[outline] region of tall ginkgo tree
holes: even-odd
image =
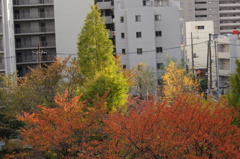
[[[91,6],[91,12],[87,15],[85,23],[79,36],[78,43],[78,51],[79,63],[81,72],[85,78],[85,82],[83,87],[79,88],[79,92],[83,93],[83,99],[86,99],[90,101],[97,95],[102,96],[108,91],[108,95],[106,98],[106,100],[109,110],[120,109],[124,109],[125,102],[127,98],[127,94],[129,89],[128,80],[124,75],[119,66],[117,61],[113,55],[113,49],[114,47],[111,40],[109,38],[109,32],[106,28],[104,23],[104,19],[101,15],[100,11],[96,5]]]

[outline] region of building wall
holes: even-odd
[[[1,25],[2,31],[2,36],[0,40],[1,44],[0,44],[2,48],[1,53],[0,51],[1,56],[4,60],[0,61],[2,62],[1,68],[2,66],[2,69],[0,69],[2,73],[10,74],[15,72],[16,70],[16,64],[15,51],[14,38],[13,17],[12,10],[13,12],[12,5],[12,0],[0,0],[1,4],[1,11],[2,27]]]
[[[194,66],[195,70],[198,69],[206,69],[207,67],[207,55],[208,49],[207,42],[209,39],[209,34],[213,34],[214,33],[213,22],[211,21],[194,21],[192,22],[187,22],[186,25],[186,43],[187,47],[186,48],[187,62],[190,69],[192,68],[192,57],[191,38],[191,32],[192,34],[193,48],[193,52],[196,56],[194,59]],[[212,55],[214,52],[214,48],[212,48]]]
[[[77,56],[77,45],[78,35],[80,32],[87,14],[90,10],[90,5],[92,5],[94,1],[92,0],[73,0],[69,1],[63,0],[55,0],[54,3],[55,26],[56,39],[57,57],[65,57],[72,54],[73,58]]]
[[[131,69],[141,63],[146,63],[152,67],[156,73],[156,75],[159,79],[163,72],[163,65],[167,65],[169,59],[175,59],[179,61],[184,58],[179,47],[181,42],[180,41],[180,27],[178,7],[174,7],[166,6],[164,7],[155,5],[154,1],[149,5],[143,6],[143,1],[141,0],[134,1],[124,0],[114,0],[115,8],[115,17],[116,39],[116,50],[119,56],[122,54],[122,49],[125,49],[126,54],[123,54],[121,58],[123,65],[126,65],[126,67]],[[156,31],[161,31],[161,36],[156,37]],[[155,21],[155,15],[159,15],[161,19]],[[157,54],[157,47],[161,47],[162,51]],[[141,32],[141,38],[136,37],[137,32]],[[142,49],[142,53],[138,55],[137,48]],[[140,20],[136,22],[136,16],[140,16]],[[120,22],[123,17],[124,21]],[[124,38],[122,38],[122,34],[124,34]],[[176,49],[169,49],[174,48]]]

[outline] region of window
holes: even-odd
[[[164,68],[164,67],[163,63],[157,63],[157,69],[159,69],[163,70]]]
[[[204,26],[197,26],[198,29],[204,29]]]
[[[156,37],[158,37],[162,36],[162,32],[160,31],[156,31]]]
[[[137,54],[142,54],[142,48],[137,48]]]
[[[195,4],[206,4],[208,2],[204,1],[199,1],[201,2],[195,2]]]
[[[125,49],[122,49],[122,54],[125,55],[126,54]]]
[[[206,8],[197,8],[194,10],[199,11],[206,11],[208,9]]]
[[[123,69],[126,69],[126,65],[123,65]]]
[[[138,22],[142,21],[141,20],[141,16],[140,15],[136,15],[135,17],[135,21]]]
[[[123,33],[121,33],[121,38],[124,39],[125,38],[125,34]]]
[[[201,17],[207,17],[207,15],[197,15],[195,16],[196,18]]]
[[[143,0],[143,6],[149,6],[150,4],[150,0]]]
[[[155,21],[161,21],[161,15],[159,14],[160,15],[155,15]]]
[[[124,17],[122,15],[120,18],[120,22],[123,23],[124,23]]]
[[[136,38],[141,38],[141,32],[136,32]]]
[[[157,47],[156,50],[157,53],[162,53],[162,47]]]

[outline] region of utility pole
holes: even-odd
[[[35,51],[37,52],[32,51],[33,54],[37,54],[38,55],[38,59],[36,60],[38,60],[38,64],[41,69],[42,58],[42,54],[47,54],[47,52],[45,52],[42,50],[40,50],[40,46],[38,43],[38,51]]]
[[[210,52],[211,48],[211,34],[209,34],[208,46],[207,59],[207,73],[206,78],[208,85],[208,92],[212,93],[211,92],[211,89],[210,85],[211,85],[208,79],[209,79],[209,63],[211,66],[211,61],[210,54],[211,50]],[[210,64],[209,62],[210,60]]]
[[[214,44],[215,50],[215,58],[216,72],[216,80],[217,94],[217,99],[219,99],[219,78],[218,63],[218,56],[217,45],[217,41],[215,40],[214,42],[215,46]]]
[[[192,71],[194,75],[194,57],[193,44],[193,36],[191,31],[191,47],[192,61]]]
[[[209,62],[210,65],[210,93],[212,96],[212,59],[211,46],[211,38],[212,34],[209,34],[210,45],[209,49],[210,47],[209,52],[210,64]]]

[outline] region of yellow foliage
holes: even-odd
[[[192,95],[199,95],[198,89],[199,85],[194,79],[192,74],[186,73],[185,69],[181,68],[174,63],[175,62],[170,62],[170,64],[169,65],[165,67],[166,71],[162,78],[163,78],[163,83],[164,85],[162,91],[163,96],[162,99],[164,99],[171,100],[179,97],[184,93],[188,93]]]

